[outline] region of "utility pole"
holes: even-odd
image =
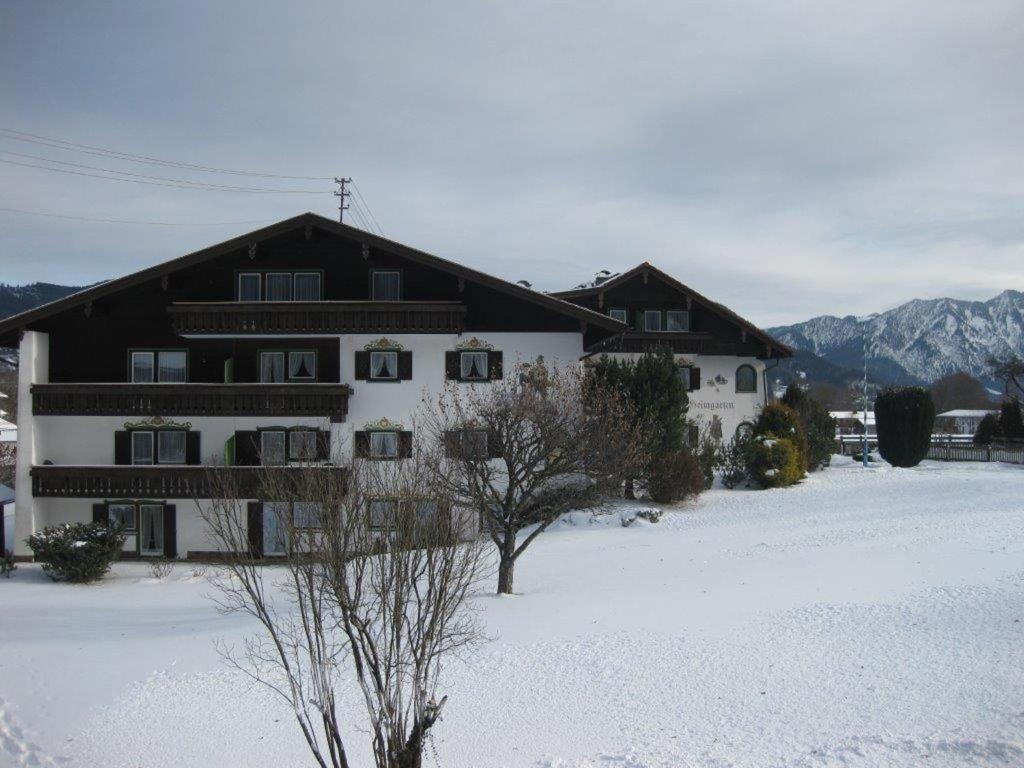
[[[333,193],[339,200],[339,223],[343,223],[344,212],[350,207],[346,199],[352,194],[347,189],[347,185],[351,184],[352,180],[351,177],[335,177],[334,182],[339,185],[339,189]]]
[[[868,380],[867,373],[868,351],[868,325],[865,320],[863,327],[863,394],[864,433],[862,449],[862,459],[864,468],[868,468],[869,464],[868,459]]]

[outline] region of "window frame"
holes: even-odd
[[[294,301],[294,272],[290,271],[274,270],[269,270],[263,273],[265,302],[290,302]],[[288,278],[288,298],[282,299],[278,298],[270,299],[270,279],[273,277],[279,277],[284,276]]]
[[[130,445],[131,466],[152,466],[157,464],[155,430],[133,430],[129,432],[131,444]],[[149,443],[150,460],[145,462],[136,461],[136,438],[148,437]]]
[[[658,333],[663,332],[663,314],[661,310],[656,310],[644,309],[644,332],[649,333]],[[658,319],[658,328],[654,329],[650,328],[648,321],[651,316],[656,316]]]
[[[460,381],[471,382],[484,382],[490,380],[489,359],[489,354],[487,350],[459,350],[459,365]],[[467,355],[483,355],[483,371],[481,377],[471,377],[466,375],[466,370],[465,361]]]
[[[323,301],[323,272],[320,270],[297,270],[292,273],[292,300],[300,302],[315,301]],[[299,276],[315,276],[317,280],[317,296],[313,299],[301,299],[297,298],[296,281]]]
[[[133,532],[137,531],[138,521],[138,515],[137,502],[107,502],[107,523],[109,527],[113,521],[111,518],[111,509],[115,507],[127,508],[131,509],[131,524],[122,527],[120,531],[127,532]]]
[[[265,384],[272,383],[286,383],[288,371],[287,367],[288,359],[287,354],[288,350],[273,350],[258,350],[258,365],[259,383]],[[272,381],[264,380],[264,367],[263,362],[264,356],[280,356],[282,361],[281,366],[281,375],[282,377],[280,381]]]
[[[257,271],[239,271],[236,277],[236,301],[246,303],[261,302],[263,299],[263,277],[261,272]],[[257,298],[253,299],[242,299],[242,279],[246,277],[256,277]]]
[[[369,381],[399,381],[398,362],[398,350],[370,350],[369,355]],[[393,375],[387,377],[374,375],[374,355],[392,355],[394,359],[393,371]]]
[[[679,333],[690,332],[690,314],[689,310],[675,309],[665,311],[665,320],[664,324],[666,332],[675,332]],[[673,329],[669,327],[671,323],[669,319],[673,315],[682,315],[685,319],[685,328],[681,329]]]
[[[396,498],[386,497],[372,497],[367,500],[367,524],[370,531],[389,532],[398,529],[395,524],[400,513],[400,500]],[[390,509],[390,516],[391,524],[374,524],[373,506],[376,504],[387,504]]]
[[[292,525],[296,530],[319,530],[323,528],[323,506],[315,502],[303,501],[292,501],[290,506]],[[316,508],[316,519],[313,524],[300,524],[296,512],[297,508],[301,505],[304,507],[308,506]]]
[[[144,502],[138,502],[138,524],[136,536],[137,550],[140,557],[161,557],[165,556],[166,544],[164,532],[166,509],[166,505],[162,503]],[[143,551],[143,541],[142,518],[144,508],[159,509],[158,524],[155,529],[158,533],[159,539],[159,549],[152,551]]]
[[[748,363],[744,363],[737,367],[735,374],[735,392],[745,394],[758,394],[757,382],[758,378],[756,368]],[[740,388],[740,372],[745,369],[749,369],[752,375],[752,388]]]
[[[391,461],[399,459],[401,451],[401,445],[400,430],[371,430],[367,432],[368,447],[367,458],[371,460],[378,460]],[[377,454],[374,450],[374,436],[388,434],[393,435],[394,439],[394,455]]]
[[[311,428],[297,428],[288,431],[286,443],[286,462],[306,462],[315,461],[317,457],[317,448],[318,430]],[[295,436],[300,434],[312,436],[312,449],[308,456],[299,456],[293,455],[293,444]]]
[[[609,308],[609,317],[625,324],[628,324],[628,309],[620,307]],[[621,313],[622,317],[618,318],[615,313]]]
[[[186,465],[188,461],[188,430],[180,429],[163,429],[154,431],[155,446],[154,455],[154,463],[164,465],[181,466]],[[181,457],[181,461],[168,461],[163,458],[163,452],[160,446],[160,438],[166,434],[181,434],[183,439]]]
[[[317,351],[314,349],[288,349],[286,357],[286,366],[284,372],[286,381],[317,381]],[[310,355],[312,358],[312,370],[310,376],[293,376],[291,373],[292,364],[291,363],[293,355],[300,355]]]
[[[285,466],[288,462],[288,430],[277,428],[257,430],[260,437],[260,453],[259,457],[261,466]],[[282,440],[281,449],[281,461],[276,463],[267,463],[266,458],[267,453],[266,448],[265,439],[267,435],[280,435]]]
[[[369,292],[371,301],[401,301],[403,296],[403,277],[402,270],[397,268],[385,268],[375,268],[370,270],[369,281],[370,281]],[[375,278],[378,274],[382,275],[387,274],[393,274],[397,277],[398,283],[397,298],[393,299],[384,299],[376,297],[375,286]]]
[[[138,383],[143,384],[156,383],[158,379],[158,374],[156,356],[155,350],[129,350],[129,379],[130,383]],[[150,365],[151,379],[148,381],[137,381],[135,377],[135,356],[143,356],[148,355],[150,360]]]

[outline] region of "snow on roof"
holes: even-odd
[[[0,418],[0,443],[15,442],[17,441],[17,425]]]
[[[987,415],[996,413],[995,410],[960,409],[959,409],[954,409],[937,415],[940,417],[971,417],[982,418]]]
[[[864,411],[831,411],[829,415],[836,419],[854,419],[863,422],[864,416]],[[875,415],[873,411],[867,411],[867,422],[870,426],[875,423]]]

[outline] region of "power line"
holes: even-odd
[[[279,179],[329,181],[332,177],[303,176],[278,174],[245,170],[229,169],[186,162],[163,159],[63,140],[46,137],[5,127],[0,127],[0,133],[13,140],[42,145],[65,150],[106,157],[112,157],[134,162],[189,169],[197,171]]]
[[[5,212],[54,218],[58,218],[89,222],[166,226],[235,226],[266,223],[265,219],[255,220],[224,222],[174,222],[99,218],[70,215],[5,207],[0,207],[0,211]]]
[[[376,228],[378,234],[383,236],[383,231],[361,192],[357,185],[353,181],[353,190],[361,203],[363,208],[365,209]]]
[[[296,190],[250,187],[238,187],[158,177],[134,178],[140,174],[129,174],[125,172],[99,168],[93,169],[107,173],[122,174],[122,176],[103,175],[61,168],[56,168],[10,160],[0,159],[0,163],[61,173],[88,177],[181,189],[187,189],[209,191],[282,194],[325,194],[325,190]],[[46,162],[60,162],[58,161],[46,160]]]

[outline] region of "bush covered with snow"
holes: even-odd
[[[754,435],[746,448],[746,460],[748,477],[763,488],[787,487],[794,484],[804,477],[804,459],[795,441],[791,438],[768,435]]]
[[[660,456],[652,461],[647,486],[648,494],[653,501],[660,503],[670,503],[684,500],[702,492],[705,487],[705,478],[699,462],[695,456],[687,450],[683,449]]]
[[[881,392],[876,399],[875,406],[878,446],[881,457],[895,467],[912,467],[918,465],[928,453],[935,416],[935,408],[929,391],[921,387],[889,387]]]
[[[763,408],[755,423],[753,432],[755,436],[768,436],[789,440],[797,450],[801,466],[806,468],[807,460],[807,437],[797,411],[790,406],[780,403],[774,403]]]
[[[107,572],[122,550],[124,537],[119,530],[99,523],[77,523],[47,527],[32,535],[26,540],[37,561],[41,562],[43,571],[55,580],[82,583],[98,580]]]
[[[793,382],[788,387],[782,399],[782,403],[792,408],[798,417],[806,438],[806,470],[812,473],[829,465],[834,447],[836,428],[835,421],[825,407],[805,391],[798,382]]]

